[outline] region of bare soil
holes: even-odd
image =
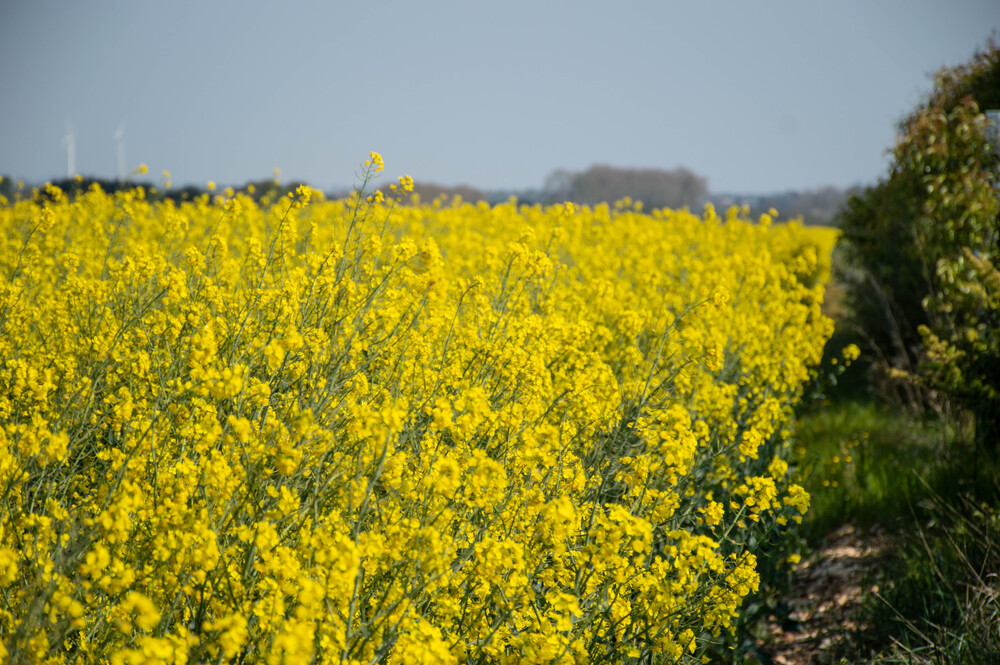
[[[858,611],[866,595],[879,592],[875,581],[890,547],[889,538],[879,531],[862,532],[852,525],[845,525],[828,536],[809,558],[799,564],[794,574],[788,602],[791,609],[787,620],[768,624],[764,648],[775,665],[827,665],[840,662],[841,654],[866,628],[859,623]]]

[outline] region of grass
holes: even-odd
[[[955,434],[939,422],[915,420],[910,416],[872,402],[853,401],[806,412],[798,418],[795,450],[801,477],[812,498],[810,516],[806,525],[806,535],[812,543],[844,523],[851,522],[861,527],[880,526],[894,532],[907,527],[913,506],[925,499],[931,490],[946,494],[957,491],[965,484],[966,471],[954,468],[967,453],[957,441]]]
[[[815,547],[825,535],[848,523],[890,534],[895,545],[877,580],[879,592],[868,597],[861,611],[865,632],[851,637],[842,655],[849,663],[933,663],[962,665],[1000,663],[1000,512],[1000,473],[995,462],[969,446],[970,432],[935,420],[923,420],[874,402],[861,400],[824,404],[799,414],[795,449],[799,473],[813,501],[802,535]]]
[[[965,496],[932,496],[924,509],[929,518],[919,523],[914,532],[902,540],[897,555],[889,562],[879,594],[870,598],[863,610],[871,627],[857,650],[863,655],[866,650],[879,652],[872,659],[873,663],[938,663],[942,665],[1000,665],[1000,521],[995,490],[993,500],[977,502]],[[889,649],[870,649],[889,642]]]

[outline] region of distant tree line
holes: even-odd
[[[611,204],[626,197],[642,202],[647,209],[665,207],[675,209],[686,207],[697,210],[707,203],[711,203],[722,212],[732,205],[748,206],[750,218],[756,218],[772,209],[779,213],[779,219],[801,218],[805,224],[832,224],[853,191],[834,187],[764,194],[713,194],[708,192],[706,179],[686,169],[665,170],[622,168],[607,166],[594,166],[582,172],[555,170],[547,177],[542,189],[487,191],[465,185],[447,186],[417,181],[415,191],[424,203],[440,198],[448,202],[458,195],[464,201],[486,201],[492,204],[506,201],[512,196],[522,203],[553,203],[565,201],[591,205],[604,202]]]
[[[698,208],[705,202],[707,194],[707,180],[684,168],[671,170],[620,168],[604,165],[595,165],[580,173],[557,169],[547,177],[542,193],[548,199],[554,201],[571,201],[576,203],[593,205],[604,202],[611,203],[629,197],[636,201],[642,201],[647,208]]]
[[[0,176],[3,180],[0,180],[0,195],[10,200],[13,198],[15,191],[16,184],[10,177],[4,176]]]
[[[801,218],[805,225],[833,225],[850,195],[857,190],[851,189],[843,189],[830,186],[817,189],[793,191],[756,195],[710,194],[708,199],[718,210],[724,210],[733,205],[748,205],[750,218],[755,219],[773,209],[779,213],[779,219]]]
[[[429,203],[439,198],[449,201],[453,200],[456,196],[467,202],[489,201],[493,203],[491,196],[479,189],[467,185],[447,186],[430,183],[415,181],[413,193],[418,196],[421,202]]]
[[[424,203],[440,198],[447,202],[459,195],[463,201],[498,203],[507,200],[512,196],[522,203],[540,203],[545,204],[568,201],[580,204],[595,205],[601,203],[612,204],[627,197],[635,201],[641,201],[646,208],[697,208],[705,202],[707,195],[707,180],[685,169],[665,170],[625,168],[598,165],[581,172],[555,170],[547,177],[542,189],[486,191],[465,185],[448,186],[416,181],[414,191]]]
[[[85,192],[95,185],[99,186],[105,193],[114,193],[133,189],[140,186],[145,189],[147,198],[151,200],[171,200],[177,203],[194,200],[205,195],[211,196],[220,193],[219,189],[211,191],[205,187],[193,185],[165,188],[148,181],[127,179],[123,180],[98,178],[84,176],[73,178],[61,178],[48,181],[68,195],[73,196]],[[266,179],[249,182],[233,190],[249,196],[259,203],[263,201],[273,201],[295,191],[298,186],[305,184],[298,181],[287,183],[280,183],[273,180]],[[0,183],[0,194],[11,200],[19,195],[43,197],[47,196],[43,189],[25,186],[20,191],[10,178],[5,177]],[[32,194],[32,189],[37,189],[36,193]]]
[[[466,185],[448,186],[416,180],[414,191],[421,201],[429,203],[439,198],[449,204],[456,196],[467,202],[485,201],[493,205],[515,197],[519,202],[548,204],[566,201],[590,205],[605,202],[611,204],[627,197],[642,202],[646,209],[665,207],[675,209],[687,207],[698,212],[706,203],[711,203],[721,212],[733,205],[748,205],[750,217],[755,218],[771,209],[777,210],[781,219],[802,218],[805,224],[829,224],[837,216],[851,192],[834,187],[767,194],[714,194],[708,192],[707,180],[684,168],[669,170],[626,168],[598,165],[582,171],[554,170],[546,179],[541,189],[485,190]],[[51,182],[67,193],[85,191],[95,183],[108,193],[143,185],[151,198],[189,201],[210,193],[205,187],[191,185],[164,189],[150,182],[83,177],[58,179]],[[301,182],[278,183],[271,179],[260,179],[235,188],[257,200],[274,200],[294,190]],[[0,193],[10,199],[16,194],[12,179],[6,178],[0,182]],[[331,198],[344,197],[350,190],[328,192]]]

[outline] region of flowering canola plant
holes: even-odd
[[[384,165],[373,153],[358,193],[332,202],[310,188],[261,204],[232,191],[183,203],[152,201],[142,188],[110,195],[95,188],[72,199],[50,185],[30,200],[0,201],[0,652],[5,662],[198,663],[628,663],[696,660],[731,633],[742,604],[758,587],[754,546],[806,512],[809,496],[789,480],[784,454],[792,409],[833,327],[819,310],[829,259],[799,224],[747,223],[737,212],[644,211],[632,202],[595,206],[398,202],[413,181],[404,176],[388,196],[364,191]]]

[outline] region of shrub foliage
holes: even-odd
[[[901,124],[890,173],[884,180],[851,199],[841,219],[845,239],[858,269],[850,292],[857,324],[868,333],[871,349],[877,352],[889,379],[903,379],[912,401],[919,403],[950,401],[974,415],[980,442],[995,446],[998,437],[997,420],[1000,409],[1000,294],[997,262],[1000,257],[1000,146],[992,139],[984,109],[1000,109],[1000,47],[993,43],[966,65],[944,69],[937,75],[935,92]]]

